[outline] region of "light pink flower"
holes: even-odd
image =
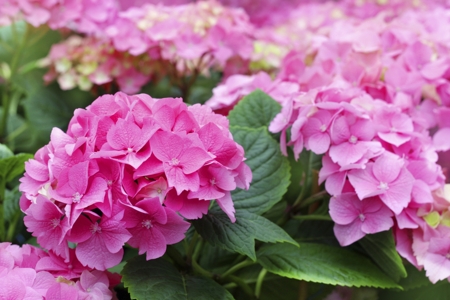
[[[363,199],[374,196],[379,196],[386,206],[390,208],[395,214],[399,214],[411,201],[411,194],[414,182],[414,178],[409,171],[404,168],[404,161],[396,156],[391,154],[385,154],[377,158],[374,163],[368,163],[365,169],[358,169],[349,171],[348,176],[350,182],[353,186],[359,198]]]
[[[372,234],[390,229],[394,223],[392,219],[393,213],[382,203],[378,197],[371,197],[361,201],[355,193],[345,193],[338,196],[332,197],[330,201],[330,215],[335,223],[334,232],[341,246],[346,246],[351,244],[365,236],[367,234]]]

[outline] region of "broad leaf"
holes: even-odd
[[[122,280],[127,288],[132,299],[145,299],[152,300],[169,299],[173,300],[190,299],[194,300],[201,299],[209,300],[210,299],[233,299],[232,295],[224,288],[213,280],[206,278],[181,274],[172,264],[161,258],[155,260],[145,261],[145,256],[139,256],[129,260],[122,270]]]
[[[269,271],[284,277],[327,284],[346,286],[369,286],[385,288],[402,288],[380,270],[368,259],[358,254],[342,248],[319,244],[302,243],[299,248],[288,244],[278,244],[266,246],[259,250],[257,253],[258,262]]]
[[[54,84],[43,87],[42,82],[40,87],[32,90],[24,102],[25,111],[31,128],[47,143],[53,127],[58,127],[64,130],[72,117],[74,109],[87,106],[92,101],[92,96],[85,92],[76,89],[69,91],[62,91]]]
[[[273,118],[281,111],[281,105],[268,95],[259,89],[258,89],[246,96],[239,102],[229,114],[230,125],[244,127],[257,128],[264,126],[268,127]]]
[[[406,270],[404,266],[401,258],[396,250],[395,245],[394,239],[391,231],[386,231],[371,235],[367,235],[359,241],[359,243],[380,268],[388,275],[396,281],[407,276]]]
[[[253,178],[249,190],[236,190],[232,192],[232,197],[236,210],[244,209],[257,214],[261,214],[269,210],[275,204],[280,201],[285,193],[290,182],[290,169],[288,159],[282,155],[278,144],[269,134],[265,128],[253,129],[233,126],[231,129],[235,141],[244,147],[245,152],[246,162],[252,170]]]
[[[424,286],[417,288],[412,289],[405,291],[397,291],[393,290],[379,291],[379,299],[388,300],[422,300],[426,299],[435,300],[446,300],[450,299],[450,284],[446,279],[435,284],[429,282]]]
[[[8,158],[13,156],[14,155],[12,151],[5,145],[4,144],[0,144],[0,160]]]
[[[233,252],[237,252],[249,256],[251,259],[256,260],[255,247],[255,239],[260,241],[273,243],[280,242],[287,242],[296,245],[298,244],[281,228],[267,219],[251,212],[241,211],[236,211],[236,222],[232,224],[226,214],[213,208],[210,212],[201,219],[193,221],[195,228],[202,237],[211,244]]]
[[[21,153],[16,155],[12,157],[5,158],[0,160],[0,176],[4,178],[5,182],[9,182],[24,172],[24,163],[29,159],[34,157],[32,156],[34,155]]]
[[[431,284],[430,280],[426,277],[425,272],[424,270],[419,271],[416,267],[409,263],[406,267],[407,276],[406,278],[402,278],[399,283],[406,292],[406,290],[415,289],[424,286],[431,285]]]
[[[3,204],[4,214],[5,221],[10,222],[17,213],[20,213],[19,202],[20,197],[22,192],[18,191],[18,186],[17,186],[12,190],[5,189],[5,199]]]

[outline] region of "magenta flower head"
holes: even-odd
[[[234,141],[228,127],[228,121],[224,116],[214,114],[210,108],[198,105],[188,107],[178,98],[154,99],[144,94],[129,96],[123,93],[101,96],[85,110],[76,110],[66,134],[57,128],[53,130],[50,143],[39,151],[35,158],[26,163],[26,172],[21,181],[20,189],[23,193],[21,208],[25,213],[25,225],[44,247],[68,261],[74,254],[82,266],[103,271],[121,262],[125,242],[137,248],[141,254],[146,253],[147,260],[163,256],[167,246],[181,241],[190,225],[185,219],[199,218],[208,211],[210,201],[217,200],[218,204],[234,223],[235,219],[231,191],[238,187],[248,189],[252,177],[250,169],[245,163],[243,148]],[[75,252],[68,247],[69,243],[76,244]]]

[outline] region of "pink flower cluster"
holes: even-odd
[[[56,128],[52,130],[50,143],[37,152],[34,159],[26,162],[26,172],[21,181],[20,189],[23,193],[20,205],[26,215],[23,222],[42,247],[51,250],[62,259],[69,260],[71,251],[69,243],[77,244],[74,250],[75,257],[82,265],[99,270],[104,270],[122,262],[124,243],[136,248],[149,259],[161,257],[166,252],[166,246],[181,241],[190,224],[182,218],[196,219],[207,213],[211,200],[215,200],[231,220],[235,221],[233,204],[230,192],[238,187],[247,189],[252,176],[249,168],[244,162],[244,152],[242,147],[233,141],[226,117],[214,114],[208,107],[197,105],[187,107],[180,98],[154,99],[144,94],[129,96],[123,93],[101,96],[86,109],[76,110],[66,133]]]
[[[169,74],[175,82],[182,77],[194,74],[207,74],[211,68],[225,69],[232,73],[238,70],[236,66],[249,60],[253,50],[252,37],[253,27],[244,11],[225,7],[214,1],[200,1],[194,3],[175,6],[168,6],[147,4],[141,7],[133,7],[118,13],[114,20],[104,23],[101,31],[88,37],[73,37],[53,46],[46,63],[52,67],[46,77],[47,81],[57,78],[62,89],[70,89],[77,85],[88,90],[93,83],[99,85],[116,80],[121,90],[128,93],[136,93],[146,83],[165,74]],[[78,26],[75,30],[85,32],[90,30],[80,30]]]
[[[91,90],[94,84],[99,86],[116,83],[121,91],[130,94],[138,92],[144,84],[148,82],[153,74],[160,70],[159,61],[151,62],[148,56],[143,55],[137,56],[132,56],[125,52],[120,52],[114,49],[109,42],[100,40],[92,37],[83,38],[79,36],[71,36],[62,43],[53,45],[48,57],[41,62],[42,66],[50,66],[49,71],[44,75],[44,80],[48,83],[56,79],[63,90],[67,90],[77,87],[83,90]]]
[[[438,151],[449,151],[450,108],[450,37],[446,29],[450,24],[449,10],[439,7],[417,11],[407,10],[398,16],[379,14],[371,18],[349,17],[338,20],[320,35],[314,35],[314,41],[303,50],[292,51],[285,57],[275,80],[267,83],[265,87],[278,83],[291,84],[292,90],[280,96],[267,90],[282,106],[282,110],[271,123],[269,130],[281,133],[281,147],[286,154],[286,146],[291,146],[297,159],[304,148],[323,156],[319,179],[331,196],[330,214],[335,223],[334,233],[342,246],[350,245],[366,235],[393,229],[398,252],[418,268],[424,268],[432,282],[450,277],[450,224],[449,220],[450,196],[444,184],[446,179],[438,160]],[[236,75],[228,78],[225,83],[214,90],[214,97],[206,104],[225,110],[254,88],[257,76],[244,76],[239,81],[241,85],[234,83],[239,79]]]
[[[111,273],[107,271],[92,270],[82,266],[73,254],[70,260],[71,265],[66,263],[51,252],[48,253],[38,248],[28,245],[19,246],[8,243],[0,243],[0,299],[62,299],[66,300],[89,299],[111,299],[115,296],[111,288],[120,283],[120,275]]]

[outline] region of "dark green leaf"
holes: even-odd
[[[236,211],[236,222],[232,224],[226,214],[220,211],[213,209],[201,219],[193,221],[195,228],[202,237],[211,244],[233,252],[237,252],[249,256],[251,259],[256,260],[255,247],[255,239],[260,241],[273,243],[280,242],[287,242],[296,245],[297,243],[281,228],[263,217],[257,215],[246,211]]]
[[[252,170],[253,178],[249,190],[236,190],[232,192],[232,197],[236,210],[243,209],[257,214],[261,214],[267,211],[275,204],[281,200],[288,187],[290,178],[290,168],[286,157],[282,155],[277,142],[268,134],[267,129],[263,128],[253,129],[233,126],[231,129],[235,141],[244,147],[245,152],[246,162]]]
[[[450,299],[450,284],[446,279],[435,284],[428,282],[426,285],[419,288],[416,288],[405,291],[395,291],[393,290],[379,291],[378,299],[387,300],[429,300],[446,300]]]
[[[410,264],[409,263],[406,267],[407,274],[407,278],[402,278],[399,283],[403,288],[405,291],[408,290],[413,289],[431,284],[430,280],[426,277],[425,272],[424,270],[419,271],[416,267]]]
[[[269,271],[284,277],[327,284],[346,286],[368,286],[386,288],[402,288],[380,270],[368,259],[358,254],[339,247],[335,247],[321,244],[316,244],[302,243],[299,248],[288,244],[278,244],[265,246],[257,252],[258,262]]]
[[[5,182],[9,182],[24,172],[24,163],[29,159],[34,157],[32,156],[34,155],[21,153],[16,155],[15,156],[3,159],[0,160],[0,176],[2,176],[5,180]]]
[[[371,235],[367,235],[358,242],[368,254],[383,271],[392,278],[396,281],[407,276],[407,274],[401,258],[396,250],[395,245],[394,239],[391,231],[386,231]]]
[[[268,127],[273,118],[281,111],[281,105],[268,95],[259,89],[258,89],[246,96],[239,102],[229,114],[230,125],[244,127],[257,128],[264,126]]]
[[[5,190],[5,199],[3,204],[5,221],[10,222],[15,215],[20,212],[19,204],[19,200],[21,195],[21,191],[18,191],[18,186],[17,186],[12,190]]]
[[[56,84],[52,85],[47,87],[42,86],[30,92],[24,103],[26,114],[31,126],[36,133],[48,141],[50,133],[53,127],[58,127],[64,130],[66,127],[73,114],[74,109],[88,105],[92,97],[87,94],[76,89],[70,91],[64,92],[59,89]]]
[[[164,300],[193,299],[191,300],[203,299],[207,300],[214,299],[233,299],[232,295],[224,288],[213,280],[206,278],[181,274],[173,265],[161,258],[155,260],[145,261],[145,256],[139,256],[129,260],[122,271],[124,286],[127,287],[132,299]]]

